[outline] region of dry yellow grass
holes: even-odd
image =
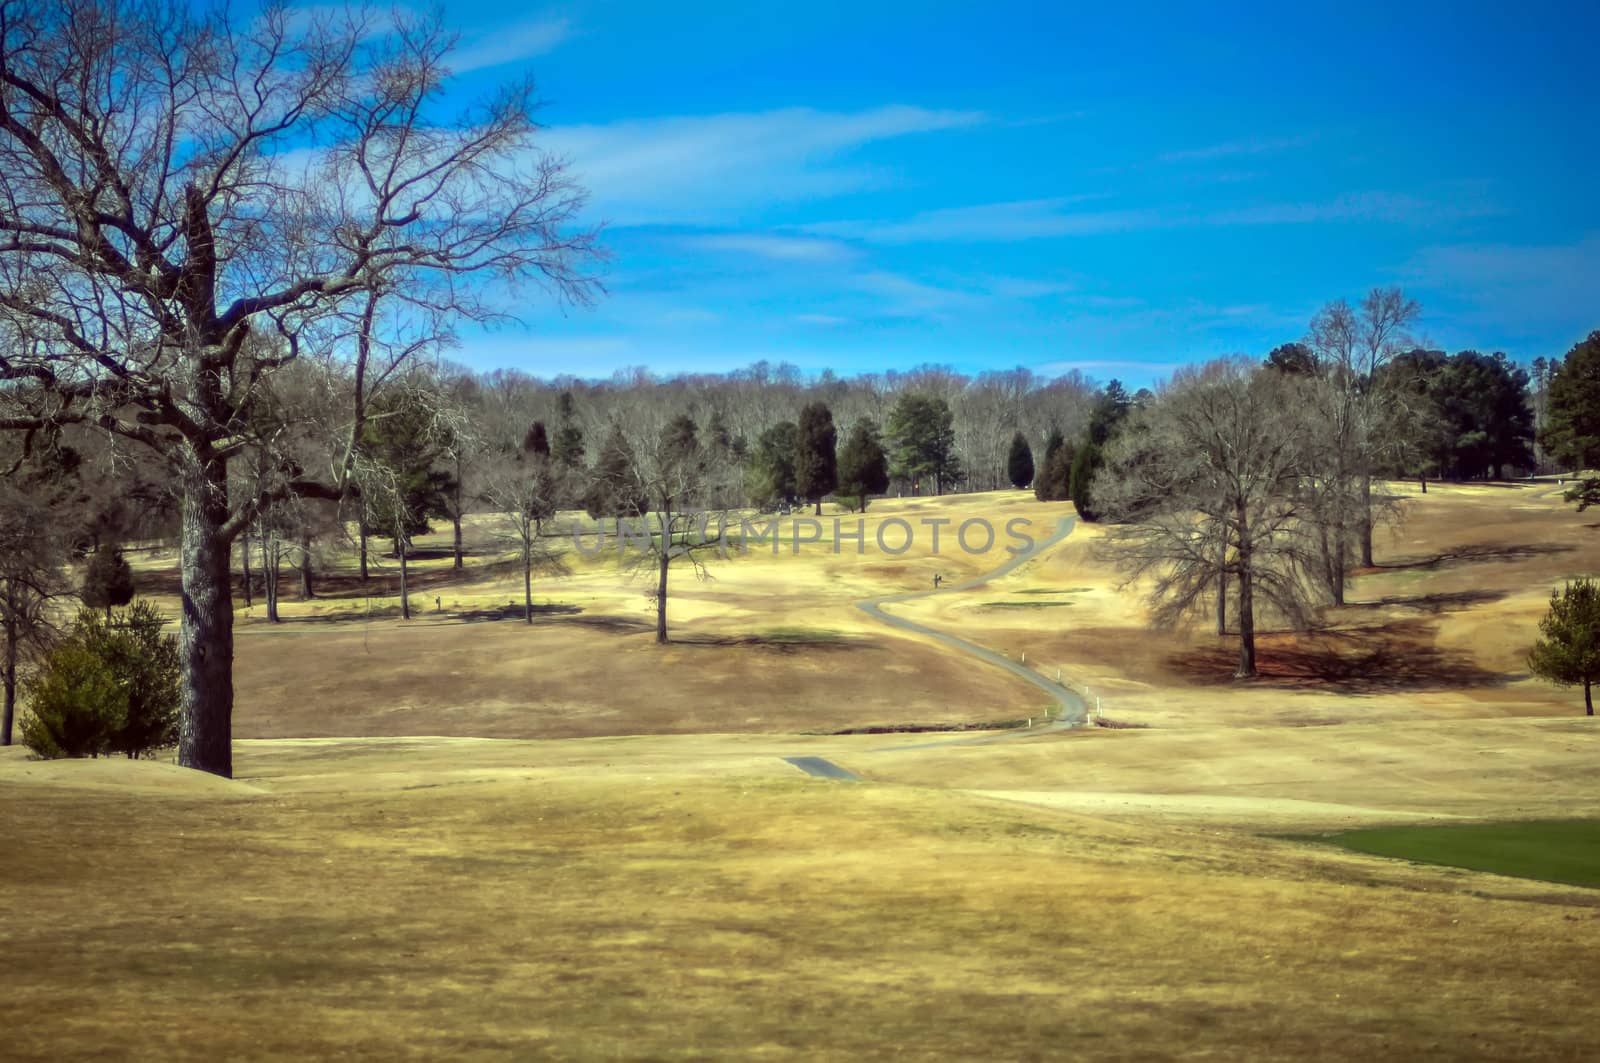
[[[986,571],[1004,557],[764,554],[718,564],[712,584],[678,579],[673,647],[650,645],[639,588],[599,561],[541,586],[539,623],[361,620],[361,600],[287,603],[281,628],[245,620],[240,635],[240,731],[258,735],[409,735],[240,741],[231,783],[148,763],[38,764],[0,753],[1,940],[14,972],[5,1054],[25,1059],[124,1053],[143,1056],[1021,1058],[1585,1058],[1593,1041],[1591,975],[1600,956],[1600,896],[1591,891],[1361,856],[1278,837],[1367,823],[1597,815],[1600,726],[1575,716],[1572,696],[1524,677],[1520,661],[1552,582],[1599,567],[1593,523],[1536,489],[1449,487],[1420,500],[1322,637],[1268,639],[1262,683],[1225,682],[1227,645],[1201,633],[1147,633],[1141,606],[1091,552],[1092,528],[995,585],[891,608],[1092,683],[1112,716],[1156,725],[1148,731],[1074,732],[976,742],[941,735],[799,736],[836,725],[1021,715],[1037,695],[1004,676],[874,626],[852,602]],[[1012,494],[874,504],[867,527],[890,516],[1027,517],[1041,539],[1064,510]],[[448,610],[486,610],[512,596],[505,574],[438,584]],[[826,756],[868,780],[854,785],[806,778],[780,758]],[[607,735],[554,741],[421,736]]]
[[[1590,976],[1600,955],[1600,909],[1592,892],[1403,865],[1210,827],[1118,822],[952,791],[806,779],[771,755],[774,739],[644,739],[581,742],[247,742],[239,760],[253,792],[139,793],[17,781],[0,758],[0,809],[9,850],[0,878],[11,985],[7,1055],[40,1059],[122,1052],[149,1057],[750,1057],[1120,1058],[1212,1054],[1240,1058],[1579,1058],[1592,1041]],[[130,771],[104,762],[77,769],[77,784],[101,770]]]

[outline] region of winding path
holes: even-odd
[[[883,611],[882,606],[915,600],[938,594],[945,594],[973,589],[1004,577],[1069,536],[1076,526],[1076,518],[1068,516],[1061,519],[1055,532],[991,571],[944,589],[905,593],[863,600],[856,603],[857,607],[875,619],[894,627],[926,636],[1009,672],[1045,692],[1060,705],[1059,717],[1044,728],[1036,728],[1032,733],[1084,725],[1087,721],[1087,710],[1083,699],[1077,693],[1025,666],[987,648],[927,626]]]

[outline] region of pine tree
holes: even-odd
[[[1540,442],[1554,460],[1574,472],[1586,469],[1600,469],[1600,331],[1595,331],[1571,349],[1564,360],[1554,366],[1548,387],[1546,424],[1540,435]]]
[[[1007,462],[1008,477],[1013,487],[1019,490],[1024,489],[1033,482],[1035,474],[1035,465],[1031,449],[1024,434],[1019,430],[1013,436]]]
[[[1070,496],[1080,517],[1087,522],[1095,522],[1100,518],[1093,501],[1093,480],[1104,462],[1101,449],[1091,438],[1078,451],[1071,466],[1069,490]]]
[[[821,513],[821,499],[836,488],[838,479],[836,450],[837,434],[831,411],[824,403],[809,403],[801,410],[798,423],[797,447],[794,467],[797,494],[815,504],[817,516]]]
[[[859,512],[864,512],[868,503],[868,496],[885,492],[889,484],[888,460],[876,426],[871,420],[863,420],[856,423],[838,457],[839,492],[857,499]]]
[[[545,426],[542,421],[534,421],[525,436],[522,447],[524,453],[541,457],[547,457],[551,455],[551,447]]]
[[[22,727],[24,741],[35,753],[47,759],[121,753],[132,759],[178,743],[180,663],[177,639],[164,633],[165,617],[148,601],[138,601],[128,610],[105,618],[95,609],[82,609],[69,635],[48,654],[38,674],[29,685],[29,714]]]
[[[1551,680],[1563,686],[1583,684],[1587,716],[1594,716],[1591,686],[1600,676],[1600,586],[1589,580],[1583,579],[1567,585],[1562,591],[1553,593],[1548,614],[1539,622],[1543,638],[1536,642],[1528,657],[1529,668],[1534,674]]]
[[[112,609],[127,605],[135,596],[132,570],[119,547],[107,542],[94,551],[89,558],[82,586],[83,603],[90,608],[104,610],[108,620]]]

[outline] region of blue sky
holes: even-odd
[[[453,357],[474,367],[593,377],[638,364],[659,372],[732,369],[761,359],[850,373],[941,362],[967,371],[1018,366],[1147,384],[1180,363],[1297,340],[1319,304],[1400,283],[1424,304],[1419,336],[1440,347],[1503,350],[1519,360],[1558,355],[1600,323],[1600,99],[1590,50],[1600,31],[1600,4],[1138,5],[808,3],[711,5],[608,1],[557,6],[451,5],[449,16],[462,33],[463,92],[532,70],[545,100],[546,143],[591,190],[590,217],[607,225],[606,297],[593,309],[526,308],[527,329],[467,335]]]

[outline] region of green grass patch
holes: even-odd
[[[1556,821],[1529,821],[1451,826],[1390,827],[1345,831],[1318,839],[1363,853],[1600,889],[1600,820],[1560,820]]]
[[[1014,593],[1026,595],[1054,595],[1078,593],[1087,593],[1093,588],[1083,587],[1078,588],[1059,589],[1047,588],[1034,588],[1018,589]]]

